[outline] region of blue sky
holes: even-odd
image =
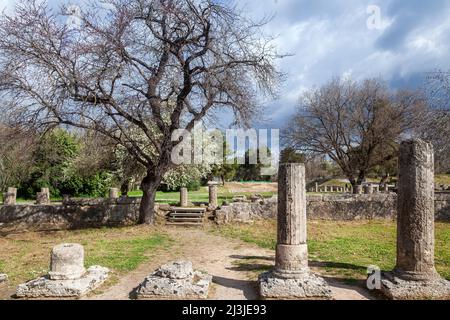
[[[280,91],[279,99],[275,101],[267,101],[264,116],[267,121],[259,126],[271,128],[280,128],[295,110],[300,94],[309,88],[322,85],[333,77],[350,77],[356,80],[368,77],[382,77],[394,88],[412,87],[420,85],[425,72],[437,69],[450,69],[450,18],[450,0],[444,0],[345,0],[238,0],[234,2],[255,19],[273,15],[273,19],[265,27],[267,33],[277,36],[276,43],[280,53],[290,53],[294,55],[280,61],[279,66],[287,75],[287,79]],[[380,18],[375,28],[368,27],[367,21],[373,21],[373,5],[380,9]],[[0,7],[11,7],[15,0],[0,0]]]

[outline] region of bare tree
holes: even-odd
[[[69,27],[60,16],[39,1],[28,0],[17,6],[13,16],[2,15],[0,19],[0,90],[18,122],[33,122],[44,126],[62,124],[98,131],[125,147],[135,160],[146,168],[146,174],[141,184],[144,193],[140,208],[140,223],[153,223],[155,194],[164,174],[172,167],[171,154],[178,141],[172,142],[172,135],[177,128],[191,130],[196,122],[217,108],[231,108],[239,123],[246,124],[258,110],[258,93],[271,93],[280,77],[272,62],[278,57],[269,38],[264,36],[261,29],[262,23],[255,23],[242,16],[236,8],[211,0],[122,0],[96,1],[88,8],[80,8],[80,28]]]
[[[398,92],[394,95],[390,93],[381,81],[374,79],[366,80],[360,83],[336,79],[318,89],[314,89],[304,94],[296,114],[285,131],[284,143],[310,156],[325,155],[332,159],[339,167],[353,185],[361,184],[370,170],[376,166],[381,165],[396,157],[399,137],[413,127],[420,112],[424,107],[423,97],[415,92]]]
[[[450,84],[450,71],[436,71],[428,73],[424,87],[424,91],[427,98],[428,108],[424,117],[424,121],[420,123],[414,130],[420,137],[433,143],[435,154],[435,169],[437,173],[441,173],[450,172]]]

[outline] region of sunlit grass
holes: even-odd
[[[377,265],[383,270],[390,270],[395,266],[396,246],[396,226],[394,221],[372,221],[345,222],[327,221],[312,221],[308,223],[308,242],[309,258],[312,265],[322,267],[326,274],[339,276],[349,279],[364,279],[368,265]],[[264,220],[249,224],[233,224],[213,228],[211,232],[228,237],[240,239],[246,242],[255,244],[263,248],[275,250],[276,242],[276,220]],[[436,223],[435,261],[438,272],[446,278],[450,280],[450,223]]]

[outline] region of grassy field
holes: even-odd
[[[108,283],[113,284],[123,275],[137,268],[141,263],[167,255],[168,250],[176,249],[179,244],[177,239],[169,237],[162,226],[156,227],[134,226],[123,228],[109,228],[69,231],[30,233],[23,233],[0,238],[0,272],[8,274],[12,286],[47,273],[51,248],[57,244],[67,242],[81,243],[85,249],[85,265],[89,266],[98,264],[109,268],[114,272]],[[396,230],[395,223],[387,221],[363,221],[353,222],[311,221],[308,225],[308,238],[310,266],[319,268],[322,274],[343,279],[350,284],[365,278],[367,266],[376,264],[383,270],[393,269],[395,262]],[[276,243],[276,223],[273,219],[247,224],[237,224],[221,226],[210,225],[206,230],[220,236],[239,239],[245,242],[255,244],[263,248],[274,250]],[[450,224],[436,223],[436,266],[441,275],[450,280]],[[252,272],[259,273],[270,268],[272,263],[262,266],[255,262]],[[249,259],[245,264],[253,263]]]
[[[440,174],[435,176],[435,184],[440,185],[450,185],[450,174]]]
[[[338,222],[334,221],[310,221],[308,225],[308,235],[309,257],[312,266],[317,266],[323,268],[327,275],[341,277],[351,282],[365,277],[367,266],[372,265],[377,265],[383,270],[391,270],[395,264],[396,236],[396,227],[394,222],[383,221]],[[276,243],[276,222],[273,220],[257,221],[253,224],[235,224],[212,228],[213,233],[228,237],[240,239],[246,242],[255,244],[263,248],[275,249]],[[437,270],[443,276],[450,280],[450,223],[436,223],[436,243],[435,256]]]
[[[156,195],[156,202],[161,203],[172,204],[176,205],[179,201],[180,194],[178,191],[174,192],[166,192],[158,191]],[[223,187],[219,187],[218,194],[218,201],[220,205],[225,201],[231,201],[234,196],[250,196],[256,192],[242,192],[232,193],[227,189]],[[207,187],[201,187],[201,189],[197,191],[189,191],[188,195],[191,202],[209,202],[209,195]],[[131,197],[142,197],[142,191],[133,191],[128,194]],[[34,200],[25,199],[21,198],[17,198],[17,203],[34,203]],[[269,198],[276,194],[273,192],[257,192],[263,196]],[[58,202],[62,201],[62,198],[52,198],[51,201],[54,202]],[[3,201],[0,195],[0,202]]]
[[[230,201],[236,196],[250,196],[255,193],[249,192],[244,192],[232,193],[227,189],[221,186],[220,186],[218,190],[218,201],[220,205],[225,201]],[[156,196],[156,201],[159,203],[163,203],[176,204],[179,202],[180,192],[163,192],[159,191]],[[209,195],[207,187],[202,187],[199,191],[189,191],[188,193],[189,201],[194,202],[209,202]],[[134,191],[129,193],[129,197],[142,197],[142,191]],[[258,193],[265,197],[271,197],[276,193],[270,192],[262,192]]]
[[[48,271],[51,247],[60,243],[79,243],[83,245],[85,250],[85,266],[98,265],[110,268],[114,273],[115,278],[127,272],[135,269],[141,263],[150,258],[160,250],[167,250],[174,243],[161,229],[150,227],[137,226],[126,228],[94,229],[75,231],[66,231],[43,233],[24,233],[0,238],[0,271],[8,274],[11,284],[15,285],[44,274]]]

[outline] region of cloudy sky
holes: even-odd
[[[450,0],[345,0],[237,0],[236,3],[256,19],[265,16],[274,16],[266,28],[268,33],[278,36],[276,43],[280,53],[289,53],[294,55],[279,61],[279,66],[287,75],[287,80],[281,89],[279,100],[267,102],[264,127],[281,127],[292,113],[302,92],[311,87],[320,85],[335,77],[350,77],[356,80],[368,77],[382,77],[394,88],[419,86],[426,71],[450,68],[450,18]],[[0,8],[11,8],[15,0],[0,0]]]

